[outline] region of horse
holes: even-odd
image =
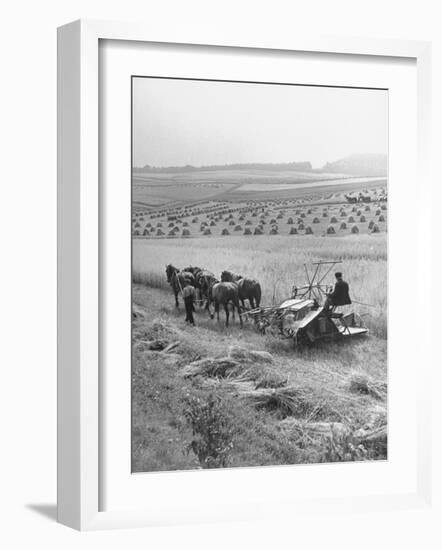
[[[229,321],[229,311],[228,307],[229,303],[233,303],[233,316],[236,307],[238,311],[241,329],[243,325],[239,301],[238,288],[237,284],[232,282],[215,282],[210,288],[209,292],[210,298],[210,302],[214,302],[214,307],[217,317],[219,323],[219,306],[223,304],[226,317],[226,322],[225,326],[228,327]],[[209,315],[213,320],[213,313]]]
[[[243,308],[245,308],[245,300],[248,300],[251,308],[254,309],[260,306],[261,296],[261,287],[259,282],[253,279],[247,278],[235,273],[226,270],[221,273],[221,282],[235,282],[238,286],[238,294]]]
[[[166,275],[168,283],[170,284],[174,293],[175,298],[175,302],[177,309],[179,306],[178,295],[187,284],[192,284],[190,285],[195,286],[195,278],[193,274],[185,271],[181,271],[177,268],[171,264],[167,264],[166,267]]]
[[[352,196],[345,194],[344,195],[348,203],[356,203],[358,202],[358,198],[356,196]]]
[[[182,271],[184,271],[192,273],[196,279],[198,273],[203,270],[202,269],[202,268],[195,266],[189,266],[185,268],[184,267]]]
[[[205,309],[209,312],[210,294],[210,289],[216,282],[220,282],[216,278],[213,273],[207,270],[200,270],[196,276],[196,284],[199,290],[201,302],[201,308],[204,300],[205,300]]]
[[[187,272],[192,273],[195,279],[195,289],[198,291],[200,304],[202,307],[202,298],[203,298],[201,290],[200,279],[200,274],[206,271],[202,268],[195,266],[189,266],[183,269],[183,271]]]
[[[358,202],[369,203],[371,202],[371,199],[370,195],[363,195],[360,191],[358,198]]]
[[[221,282],[236,282],[241,279],[243,278],[243,276],[234,272],[226,270],[225,270],[221,272]]]

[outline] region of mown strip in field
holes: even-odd
[[[182,239],[178,241],[163,239],[153,240],[145,239],[133,240],[133,280],[153,287],[168,288],[165,273],[165,265],[171,263],[181,269],[189,264],[209,269],[218,277],[225,268],[260,281],[263,292],[263,306],[279,303],[290,297],[293,284],[301,285],[306,282],[304,264],[319,260],[343,260],[339,267],[350,285],[351,295],[354,300],[370,306],[365,306],[355,303],[353,309],[362,314],[372,332],[385,338],[387,333],[387,234],[338,237],[334,237],[332,247],[328,238],[312,236],[270,236],[250,239],[246,236],[233,238],[223,237]],[[333,273],[324,280],[324,284],[333,284]]]
[[[133,290],[135,316],[133,322],[132,410],[132,470],[139,471],[194,469],[203,467],[190,446],[195,435],[186,419],[189,403],[203,405],[214,396],[224,428],[228,423],[231,436],[226,466],[232,467],[358,460],[386,459],[386,383],[387,377],[386,340],[372,337],[339,344],[328,344],[297,353],[289,341],[260,335],[247,325],[241,330],[237,322],[227,329],[220,323],[209,319],[205,310],[197,310],[197,327],[185,325],[183,308],[176,309],[170,289],[156,289],[148,286],[135,284]],[[381,434],[380,443],[362,440],[364,434],[376,432],[379,427]],[[172,341],[173,351],[152,351],[152,343],[166,345]],[[207,426],[216,431],[213,416]]]

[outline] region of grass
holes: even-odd
[[[155,173],[135,173],[132,181],[135,203],[153,205],[166,204],[172,201],[207,200],[218,198],[237,199],[241,197],[244,200],[255,199],[257,195],[271,198],[284,196],[295,197],[301,196],[306,192],[311,194],[312,189],[304,189],[298,184],[313,183],[320,186],[314,188],[315,192],[343,191],[343,183],[347,178],[350,183],[345,184],[344,189],[349,190],[363,188],[382,178],[356,178],[367,182],[358,183],[346,175],[334,173],[302,172],[295,170],[252,169],[248,167],[243,169],[207,170],[201,170],[193,172]],[[332,180],[336,180],[336,185],[330,185]]]
[[[381,383],[377,381],[372,379],[364,373],[355,373],[351,375],[349,387],[350,391],[373,396],[377,399],[382,399],[386,397],[387,389],[386,383]]]
[[[170,223],[188,225],[191,235],[185,238],[156,238],[154,233],[133,240],[133,297],[134,301],[132,387],[132,471],[178,470],[217,466],[252,466],[380,459],[387,458],[387,221],[379,223],[375,204],[354,207],[344,203],[342,186],[303,190],[293,184],[293,174],[253,174],[252,180],[242,181],[239,174],[227,172],[212,180],[206,172],[177,177],[163,174],[133,182],[135,203],[133,225],[161,224],[167,233]],[[317,260],[343,260],[334,270],[341,270],[349,284],[353,304],[341,310],[361,313],[371,336],[342,343],[325,344],[295,351],[291,341],[257,333],[249,322],[240,330],[238,319],[226,330],[222,312],[220,324],[210,319],[204,310],[195,313],[196,328],[185,325],[182,304],[178,310],[165,276],[165,265],[171,263],[180,268],[192,264],[212,271],[218,278],[224,268],[259,280],[262,288],[262,306],[278,304],[291,295],[292,286],[307,283],[304,265]],[[262,226],[263,235],[244,235],[233,229],[237,225],[254,231]],[[370,234],[369,222],[379,224],[380,233]],[[211,235],[203,237],[200,228],[209,223]],[[306,235],[299,222],[312,227],[313,235]],[[249,193],[245,187],[252,182],[260,190]],[[333,271],[321,282],[333,285]],[[337,234],[325,234],[331,222]],[[269,236],[274,219],[278,234]],[[366,185],[359,184],[350,190],[356,192]],[[291,228],[297,228],[299,235],[289,235]],[[230,235],[220,236],[227,227]],[[347,228],[339,229],[344,220]]]
[[[344,271],[344,277],[349,283],[353,300],[373,307],[354,303],[352,309],[364,315],[364,320],[374,335],[385,338],[387,334],[387,235],[383,233],[374,235],[361,235],[338,236],[330,238],[315,236],[290,236],[230,237],[195,238],[187,240],[133,240],[133,281],[154,288],[169,289],[165,276],[165,265],[171,263],[181,268],[190,264],[207,268],[219,277],[222,270],[227,269],[255,278],[260,281],[263,293],[262,305],[278,304],[290,295],[293,284],[303,285],[306,278],[303,264],[318,260],[330,260],[339,258],[344,262],[336,267]],[[333,284],[333,275],[329,274],[323,282]]]
[[[134,284],[133,293],[137,311],[146,312],[133,319],[132,415],[133,423],[132,452],[132,471],[152,471],[202,468],[197,455],[191,451],[194,435],[184,413],[188,400],[204,400],[215,394],[233,422],[227,467],[256,466],[386,458],[386,448],[361,448],[353,434],[369,425],[375,428],[386,424],[386,340],[375,336],[351,342],[308,349],[301,353],[295,353],[289,341],[260,336],[247,323],[242,331],[237,322],[227,329],[200,311],[195,314],[197,327],[186,326],[183,308],[176,310],[171,290]],[[165,343],[179,343],[168,353],[150,350],[151,342],[159,340],[164,348]],[[365,376],[366,387],[379,389],[379,396],[370,391],[354,391],[352,384]],[[345,425],[341,435],[332,427],[332,437],[325,436],[318,427]],[[193,376],[184,376],[189,364],[199,365],[201,371]],[[287,422],[293,422],[294,429],[287,429]]]

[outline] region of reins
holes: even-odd
[[[174,274],[175,280],[176,280],[178,284],[179,290],[182,296],[183,296],[183,291],[182,286],[180,282],[178,274],[180,272],[175,271]]]

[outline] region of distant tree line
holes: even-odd
[[[249,169],[270,170],[285,170],[308,171],[312,171],[312,166],[310,162],[290,162],[288,163],[242,163],[219,165],[195,166],[190,165],[180,166],[158,167],[147,165],[140,167],[133,167],[133,173],[176,173],[215,170],[219,171],[222,170]]]
[[[242,170],[246,169],[250,170],[287,171],[287,170],[319,173],[323,172],[348,174],[358,176],[388,176],[388,158],[386,154],[359,154],[348,156],[334,162],[328,162],[322,168],[314,169],[309,161],[299,162],[275,163],[241,163],[218,165],[194,166],[193,165],[160,167],[147,165],[133,168],[133,173],[180,173],[204,171]]]
[[[386,154],[363,154],[359,155],[352,155],[331,163],[326,163],[321,170],[325,172],[350,174],[368,176],[387,176],[388,172],[388,158]]]

